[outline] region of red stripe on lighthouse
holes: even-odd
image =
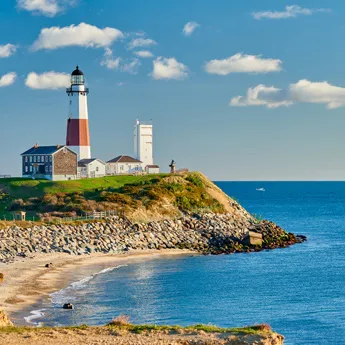
[[[66,145],[69,146],[90,146],[90,140],[89,133],[88,120],[86,119],[68,119]]]

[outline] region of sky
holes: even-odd
[[[118,0],[2,0],[0,7],[0,174],[20,175],[21,153],[36,144],[43,145],[65,144],[69,102],[65,90],[69,83],[69,76],[78,64],[85,75],[90,92],[88,100],[92,156],[106,161],[122,154],[133,155],[133,129],[136,119],[144,121],[152,120],[154,132],[154,156],[162,171],[168,171],[171,160],[175,160],[178,168],[201,171],[214,180],[345,180],[345,54],[344,35],[345,2],[337,0],[302,0],[298,1],[254,0],[166,0],[162,1]]]

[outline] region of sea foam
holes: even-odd
[[[128,266],[126,265],[119,265],[117,266],[111,267],[104,269],[99,272],[95,273],[80,280],[72,283],[67,287],[56,292],[50,294],[51,300],[53,304],[57,304],[60,305],[66,303],[66,299],[68,296],[68,303],[73,302],[74,299],[72,295],[71,297],[71,292],[85,288],[89,282],[99,275],[107,273],[119,268]]]
[[[45,315],[46,314],[42,312],[46,310],[44,309],[38,309],[40,310],[35,310],[31,311],[29,316],[24,317],[24,319],[27,323],[32,324],[38,326],[40,326],[41,323],[39,322],[35,322],[34,320],[43,318]]]

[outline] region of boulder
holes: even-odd
[[[63,305],[63,309],[72,310],[74,309],[74,305],[70,303],[67,303]]]

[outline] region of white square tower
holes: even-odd
[[[144,123],[137,120],[134,130],[134,152],[135,158],[143,162],[143,168],[145,169],[146,166],[154,164],[153,155],[153,128],[152,123]]]

